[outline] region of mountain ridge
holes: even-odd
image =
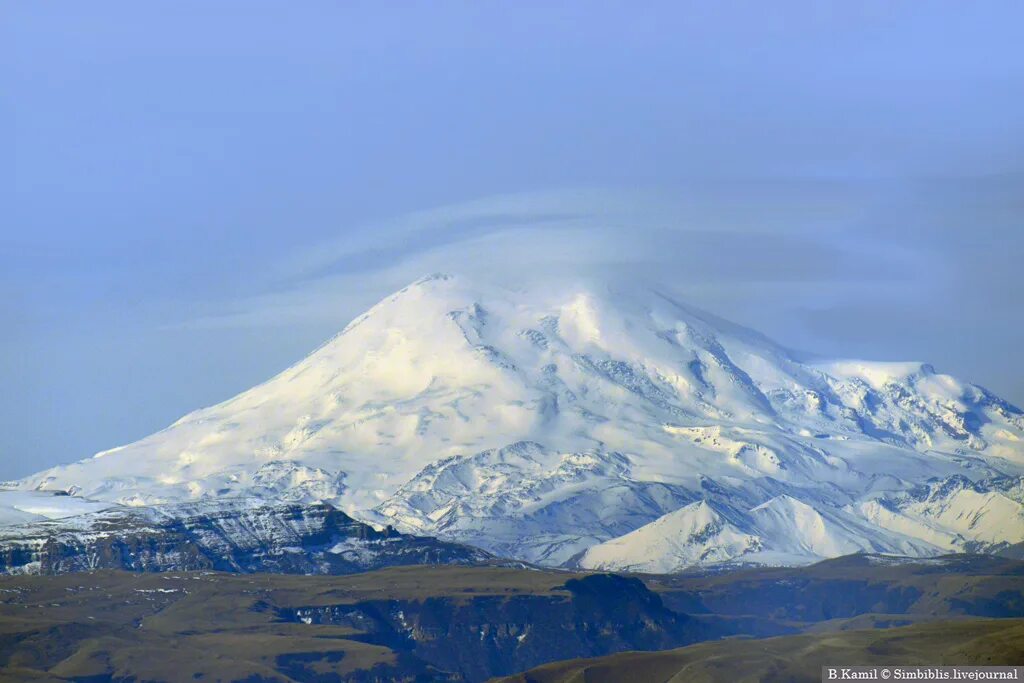
[[[353,519],[329,504],[268,503],[257,499],[224,499],[140,507],[118,506],[63,518],[0,527],[0,573],[48,575],[107,569],[156,572],[204,570],[314,574],[343,574],[411,564],[445,564],[484,565],[495,559],[483,551],[433,539],[400,534],[390,527],[378,529]]]

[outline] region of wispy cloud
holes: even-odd
[[[352,316],[384,295],[429,272],[447,271],[509,284],[547,280],[554,284],[567,278],[640,279],[672,289],[700,306],[744,316],[744,310],[784,310],[863,296],[880,285],[910,293],[924,270],[921,254],[882,237],[866,243],[850,233],[863,219],[864,199],[859,189],[816,184],[759,188],[706,185],[684,195],[595,190],[504,195],[412,213],[377,225],[345,231],[346,239],[296,250],[270,265],[271,282],[262,293],[237,300],[206,302],[200,315],[181,324],[198,327],[279,325],[311,320],[337,320],[342,312]]]

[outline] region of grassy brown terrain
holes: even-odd
[[[981,555],[953,555],[931,560],[885,563],[872,556],[852,555],[824,561],[807,567],[785,568],[754,568],[728,572],[644,577],[647,585],[662,596],[668,607],[691,614],[752,615],[795,624],[815,623],[870,614],[897,615],[904,621],[946,616],[1012,617],[1024,616],[1024,561]]]
[[[565,681],[636,680],[732,680],[729,676],[768,672],[779,681],[816,672],[821,663],[1024,662],[1024,561],[963,555],[936,562],[886,565],[853,556],[796,569],[751,569],[719,573],[625,578],[606,575],[497,567],[411,566],[343,576],[220,573],[207,571],[152,573],[102,571],[57,576],[0,576],[0,680],[149,681],[475,681],[531,670],[512,680]],[[618,653],[614,656],[533,667],[560,660]],[[757,640],[727,636],[779,636]],[[620,678],[623,666],[636,675]]]
[[[1024,619],[968,619],[953,621],[940,621],[884,630],[856,630],[825,634],[805,634],[764,639],[735,639],[702,643],[670,651],[621,653],[598,658],[567,661],[545,665],[524,673],[500,679],[501,683],[617,683],[631,681],[639,683],[796,682],[819,682],[822,666],[969,665],[1024,665]]]
[[[317,674],[334,674],[343,681],[365,671],[364,680],[391,680],[405,670],[430,676],[430,669],[401,663],[393,648],[353,640],[360,632],[352,628],[281,621],[278,610],[301,606],[342,605],[381,600],[423,600],[441,595],[457,601],[482,596],[496,596],[569,594],[559,589],[569,577],[565,573],[515,570],[499,568],[405,567],[343,577],[189,572],[159,574],[107,571],[49,576],[0,577],[0,680],[137,680],[168,681],[309,680]]]

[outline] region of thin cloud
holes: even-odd
[[[870,254],[845,236],[842,227],[850,218],[849,202],[833,200],[831,212],[816,198],[802,205],[795,196],[769,195],[760,210],[748,197],[746,207],[736,207],[720,188],[709,195],[672,198],[651,194],[592,191],[506,195],[409,214],[370,229],[347,231],[358,237],[296,251],[271,268],[277,277],[268,290],[256,296],[225,302],[208,302],[202,314],[181,324],[202,327],[292,324],[304,320],[336,320],[341,310],[351,315],[393,290],[428,272],[447,271],[509,284],[578,277],[641,279],[698,298],[697,304],[715,310],[740,287],[808,303],[864,283],[909,281],[918,270],[914,253],[895,245],[873,247]]]

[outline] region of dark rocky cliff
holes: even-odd
[[[282,619],[310,624],[348,627],[366,634],[358,640],[387,647],[430,666],[457,676],[456,680],[477,681],[526,669],[556,658],[590,657],[603,653],[631,650],[661,650],[722,635],[721,630],[666,608],[658,595],[649,590],[641,580],[606,573],[567,580],[561,595],[484,596],[468,598],[435,597],[422,600],[380,600],[341,605],[293,608],[279,611]]]
[[[428,538],[400,534],[389,527],[381,531],[357,521],[328,504],[253,504],[246,501],[218,501],[215,505],[181,504],[136,509],[115,509],[64,519],[0,528],[0,572],[53,574],[100,569],[122,569],[131,571],[214,570],[236,572],[267,572],[313,574],[343,574],[391,566],[419,564],[480,564],[492,558],[478,549]]]

